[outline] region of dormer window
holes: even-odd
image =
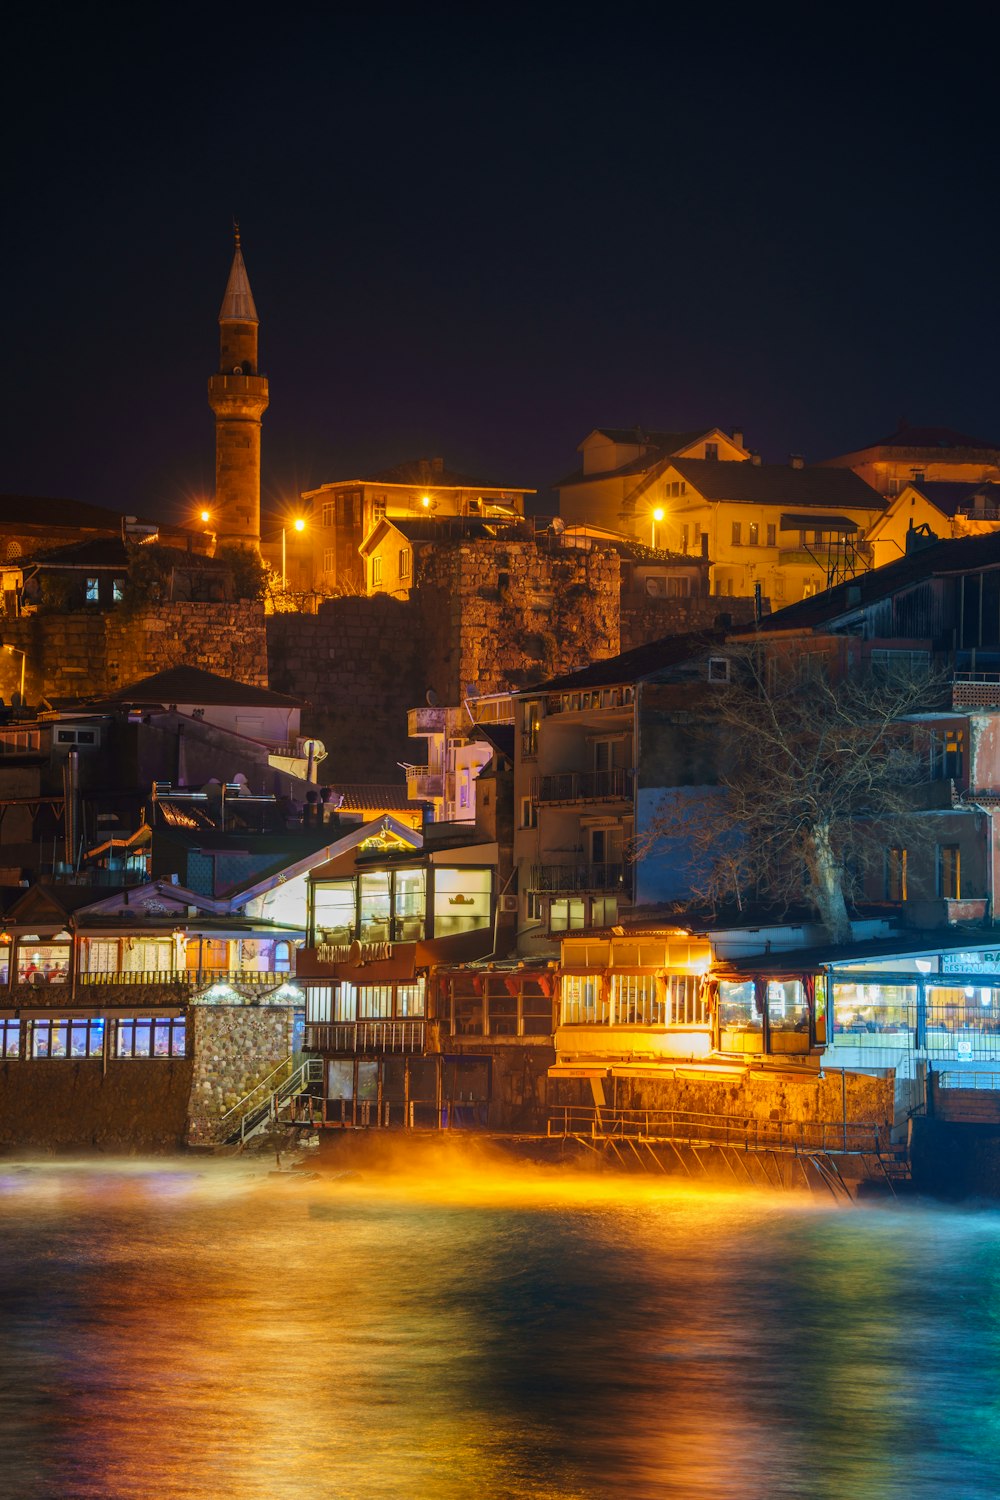
[[[705,442],[705,458],[709,460],[718,460],[719,454],[718,450],[719,448],[718,442]]]

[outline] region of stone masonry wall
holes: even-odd
[[[414,604],[381,596],[370,599],[350,597],[323,602],[317,615],[275,614],[266,619],[270,688],[304,698],[303,731],[319,735],[329,754],[319,771],[321,780],[345,782],[398,782],[403,778],[397,762],[407,756],[406,710],[423,703],[428,684],[422,660],[420,619]]]
[[[252,603],[208,604],[180,602],[155,606],[133,615],[117,610],[106,612],[38,613],[3,622],[3,642],[26,652],[26,698],[33,703],[42,695],[71,696],[100,695],[174,665],[192,665],[254,685],[265,686],[267,668],[263,605]],[[0,693],[8,702],[19,685],[21,656],[0,651]]]
[[[670,635],[711,630],[727,620],[732,628],[750,627],[754,622],[754,602],[753,598],[713,596],[705,598],[656,598],[645,596],[626,596],[622,599],[620,632],[622,652]]]
[[[294,1012],[290,1006],[222,1005],[197,1005],[190,1008],[188,1023],[194,1038],[187,1045],[194,1058],[188,1121],[188,1143],[205,1144],[220,1138],[220,1118],[292,1053]]]
[[[552,551],[533,542],[467,542],[456,547],[428,549],[420,555],[415,598],[421,615],[427,680],[443,704],[459,703],[470,685],[479,694],[525,686],[575,669],[619,651],[620,564],[616,553],[557,548]]]

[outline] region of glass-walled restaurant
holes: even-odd
[[[52,986],[109,984],[206,983],[224,979],[234,982],[277,983],[294,971],[295,935],[290,929],[283,936],[216,931],[170,932],[159,934],[72,934],[67,930],[0,935],[0,985],[7,987],[10,983],[42,989]]]
[[[338,878],[320,878],[311,883],[309,945],[319,949],[340,947],[357,941],[363,944],[421,942],[491,928],[493,868],[434,865],[417,865],[365,870]]]

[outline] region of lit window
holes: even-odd
[[[124,595],[124,591],[125,579],[120,577],[113,579],[112,592],[113,602],[117,603],[122,602]]]
[[[336,569],[336,556],[335,549],[331,548],[327,548],[323,550],[323,571],[327,573],[335,573]]]
[[[732,534],[731,538],[733,547],[741,545],[742,539],[742,524],[739,522],[732,522]]]
[[[103,1054],[105,1022],[103,1018],[48,1018],[32,1021],[32,1058],[51,1058],[70,1059],[99,1057]]]
[[[376,556],[371,559],[371,579],[373,588],[381,585],[382,579],[382,557]]]
[[[759,543],[759,527],[758,523],[749,523],[749,531],[748,544],[751,546],[757,546]]]
[[[68,944],[47,944],[21,943],[18,947],[18,966],[17,979],[19,983],[28,983],[37,987],[52,983],[62,983],[68,980],[70,949]]]
[[[410,575],[411,559],[411,550],[408,548],[399,549],[399,575],[400,579],[408,579]]]
[[[561,982],[561,999],[560,1014],[561,1024],[600,1024],[609,1021],[608,1006],[599,975],[594,974],[584,975],[564,975]]]
[[[20,1054],[20,1021],[16,1018],[0,1018],[0,1058],[7,1059],[18,1058]]]
[[[438,866],[434,875],[434,936],[439,937],[489,927],[491,912],[492,872],[488,869],[462,868],[446,868]]]
[[[147,1017],[121,1018],[117,1024],[116,1056],[120,1058],[161,1058],[182,1057],[186,1056],[186,1021],[184,1017],[161,1018]]]
[[[85,587],[85,597],[87,602],[99,602],[99,579],[96,577],[87,577]]]

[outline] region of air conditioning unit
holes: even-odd
[[[499,900],[500,904],[500,912],[508,914],[516,914],[518,910],[518,895],[505,894],[500,896]]]

